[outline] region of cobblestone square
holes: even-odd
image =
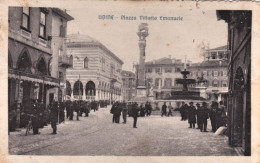
[[[91,112],[89,117],[80,117],[80,121],[76,121],[74,116],[74,121],[67,121],[63,124],[58,125],[58,135],[51,135],[52,130],[50,125],[40,130],[41,134],[39,135],[33,135],[31,132],[28,136],[24,136],[25,130],[23,129],[19,132],[11,133],[9,137],[9,154],[28,155],[71,155],[94,156],[99,156],[103,155],[108,156],[236,156],[237,154],[234,148],[229,146],[227,137],[223,136],[216,136],[211,132],[201,132],[197,129],[189,129],[187,121],[180,121],[180,117],[162,117],[158,116],[144,117],[139,117],[137,123],[137,129],[133,128],[133,118],[128,117],[127,124],[122,124],[122,116],[120,124],[112,123],[112,114],[109,113],[110,108],[102,108],[96,112]],[[208,126],[208,130],[210,131],[210,126]]]

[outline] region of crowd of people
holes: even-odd
[[[123,123],[126,123],[127,119],[127,114],[129,117],[133,117],[134,121],[133,124],[133,128],[137,128],[137,117],[141,117],[150,116],[152,111],[152,107],[150,103],[147,101],[144,107],[142,103],[138,105],[136,102],[130,102],[126,104],[125,102],[115,102],[112,106],[110,112],[112,114],[113,114],[112,122],[115,123],[120,123],[120,117],[122,113],[123,119]]]
[[[196,108],[193,104],[193,102],[190,102],[189,105],[183,102],[181,107],[180,108],[181,117],[181,121],[186,121],[188,118],[189,128],[195,128],[195,124],[197,123],[197,129],[200,129],[201,132],[208,132],[207,129],[207,125],[208,119],[210,119],[212,128],[212,132],[216,132],[217,129],[222,126],[226,126],[227,124],[227,117],[226,113],[225,108],[222,101],[218,102],[213,101],[210,106],[209,108],[206,102],[202,102],[202,106],[201,107],[199,103],[196,104]]]
[[[33,135],[40,134],[39,129],[50,124],[53,129],[53,133],[51,134],[57,134],[57,122],[58,124],[64,122],[65,122],[65,118],[69,120],[73,120],[74,116],[74,113],[76,113],[75,119],[79,121],[79,117],[84,115],[85,113],[85,117],[89,117],[88,116],[91,110],[96,111],[97,111],[99,107],[107,107],[108,103],[108,101],[68,101],[62,102],[52,101],[46,108],[43,102],[39,102],[36,100],[32,100],[31,103],[30,107],[25,108],[24,106],[20,104],[20,124],[18,127],[16,124],[16,119],[17,112],[16,114],[17,106],[18,106],[16,101],[9,110],[9,131],[15,131],[16,126],[17,127],[22,128],[27,128],[30,120],[31,122],[33,131]],[[66,112],[66,117],[65,116],[65,110]]]
[[[21,112],[20,117],[20,126],[25,128],[28,126],[28,122],[31,121],[32,122],[33,134],[40,134],[39,129],[50,124],[53,129],[53,134],[57,134],[57,124],[64,122],[66,118],[69,120],[73,120],[75,112],[76,113],[75,118],[77,121],[82,116],[88,117],[91,110],[96,111],[100,108],[98,107],[106,108],[110,101],[74,101],[56,102],[54,101],[49,104],[46,109],[44,103],[33,100],[30,108],[24,108],[21,104],[20,108]],[[208,119],[210,119],[212,128],[212,132],[215,132],[218,128],[222,126],[226,126],[227,117],[226,113],[225,108],[222,101],[218,102],[212,102],[209,108],[206,102],[202,102],[202,107],[198,102],[195,107],[191,101],[188,106],[184,101],[179,109],[181,116],[181,121],[185,121],[188,120],[189,128],[195,128],[196,123],[198,128],[202,132],[207,132],[207,125]],[[122,113],[123,120],[123,124],[127,122],[127,116],[133,117],[134,121],[133,124],[133,128],[137,128],[137,118],[140,117],[150,116],[153,109],[149,101],[147,101],[144,106],[143,103],[139,104],[135,102],[117,102],[119,101],[111,103],[113,104],[109,113],[113,114],[112,123],[120,123],[120,118]],[[17,126],[16,123],[16,112],[17,103],[15,103],[9,111],[9,131],[14,131]],[[161,110],[161,116],[173,116],[173,108],[170,101],[167,107],[166,102],[163,103]],[[66,116],[64,115],[66,110]]]

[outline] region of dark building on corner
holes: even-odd
[[[228,124],[229,138],[229,144],[232,146],[237,147],[246,155],[251,155],[251,90],[251,35],[252,13],[251,11],[238,11],[219,10],[217,13],[217,18],[220,20],[224,20],[228,25],[228,47],[230,51],[231,55],[229,62],[228,72],[229,82],[228,110],[228,114],[229,120]]]

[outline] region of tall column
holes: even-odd
[[[82,96],[83,99],[81,100],[86,100],[86,89],[85,91],[86,87],[86,83],[83,83],[83,98]]]
[[[98,93],[98,89],[96,89],[95,92],[95,100],[99,100]]]
[[[74,83],[71,83],[71,90],[72,88],[71,97],[72,102],[74,99],[74,91],[73,93],[74,87]]]
[[[138,73],[137,86],[137,96],[142,97],[147,96],[146,90],[145,79],[145,52],[146,42],[146,38],[148,35],[148,24],[146,23],[141,23],[139,26],[137,34],[139,38],[139,42],[138,43],[140,52],[139,57],[139,64],[137,72]]]

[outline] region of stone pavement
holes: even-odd
[[[197,129],[189,129],[187,121],[180,121],[180,117],[162,117],[158,116],[144,117],[138,117],[137,129],[132,128],[133,118],[128,117],[126,125],[122,123],[118,124],[112,123],[112,114],[109,113],[110,108],[102,108],[96,112],[92,111],[89,117],[80,117],[80,121],[67,121],[63,124],[58,125],[58,135],[51,135],[52,130],[49,126],[40,130],[41,134],[24,136],[24,131],[11,133],[9,137],[9,154],[36,155],[82,155],[91,156],[98,155],[133,156],[236,156],[237,154],[234,148],[230,147],[228,144],[227,137],[221,136],[216,136],[211,132],[201,132]]]

